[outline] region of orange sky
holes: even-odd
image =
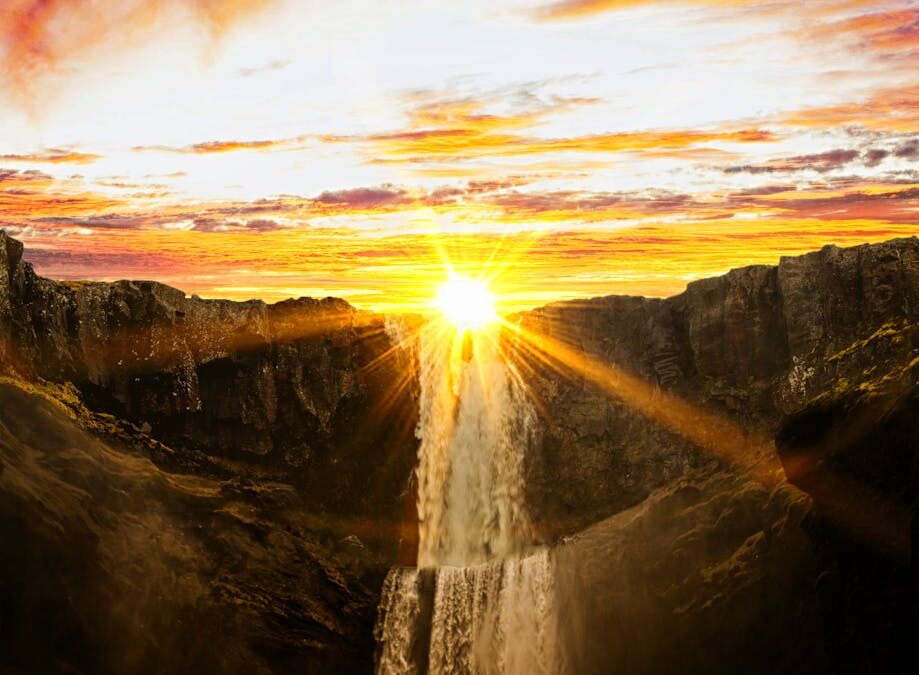
[[[718,1],[582,0],[440,3],[427,1],[306,3],[289,0],[125,0],[114,7],[84,0],[12,0],[0,12],[0,226],[25,242],[38,272],[57,278],[153,278],[204,296],[275,300],[298,295],[338,295],[363,308],[391,311],[426,309],[447,265],[489,276],[506,312],[559,299],[615,293],[666,295],[681,291],[690,280],[832,244],[848,245],[919,233],[919,1],[909,0]]]

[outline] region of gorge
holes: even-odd
[[[435,339],[417,317],[378,317],[333,299],[243,303],[200,299],[154,282],[55,282],[35,275],[19,242],[0,233],[0,525],[8,550],[0,562],[0,668],[12,673],[597,672],[907,673],[917,615],[916,513],[919,478],[919,238],[813,253],[690,283],[685,293],[665,299],[616,296],[559,303],[507,318],[516,329],[478,335],[469,362],[456,342]],[[541,355],[518,336],[537,335],[547,347]]]

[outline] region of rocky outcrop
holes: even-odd
[[[256,471],[296,485],[317,511],[371,517],[378,523],[377,542],[390,542],[404,515],[409,475],[415,459],[414,421],[416,412],[412,385],[393,391],[392,382],[410,379],[411,366],[400,351],[392,351],[384,317],[357,311],[341,300],[304,298],[267,305],[261,301],[235,302],[187,297],[181,291],[155,282],[63,283],[40,278],[22,258],[22,244],[0,233],[0,364],[26,378],[75,383],[89,407],[130,421],[164,444],[190,452],[202,452],[237,472]]]
[[[600,673],[621,672],[639,675],[675,673],[795,673],[802,674],[831,673],[819,601],[814,582],[819,572],[817,559],[802,523],[809,513],[810,499],[789,485],[774,492],[730,472],[700,470],[691,472],[652,492],[645,500],[563,541],[555,550],[555,585],[561,623],[559,629],[569,673]]]
[[[0,233],[0,365],[21,381],[0,386],[0,527],[5,541],[23,542],[0,562],[0,654],[12,654],[0,666],[22,671],[28,654],[40,653],[43,660],[29,672],[241,672],[306,672],[367,671],[371,666],[373,616],[386,566],[398,559],[399,540],[411,547],[413,507],[409,478],[416,454],[416,365],[410,350],[393,350],[384,319],[335,300],[293,300],[273,305],[202,300],[154,282],[60,283],[35,276],[19,243]],[[907,628],[915,624],[917,326],[919,322],[919,240],[914,238],[846,249],[833,248],[692,283],[683,294],[666,300],[617,296],[556,304],[517,316],[521,328],[571,347],[594,367],[637,377],[659,401],[686,403],[680,422],[696,427],[719,419],[750,433],[719,440],[741,458],[757,449],[793,482],[766,483],[709,453],[682,428],[636,411],[631,402],[595,388],[589,373],[548,367],[507,339],[510,357],[527,360],[527,385],[539,418],[537,438],[526,459],[526,499],[538,534],[551,544],[575,671],[681,672],[893,672],[911,645]],[[17,622],[29,606],[55,619],[50,626]],[[196,625],[171,642],[178,618]]]
[[[909,672],[914,650],[914,632],[911,628],[919,623],[919,425],[919,323],[890,323],[829,358],[826,367],[848,373],[784,422],[777,436],[777,448],[790,480],[813,497],[814,508],[805,524],[822,570],[817,584],[835,672]]]
[[[666,300],[617,296],[553,304],[517,317],[524,328],[538,335],[548,335],[596,359],[601,366],[622,370],[690,403],[771,438],[785,417],[801,410],[812,397],[834,388],[843,379],[860,382],[866,370],[877,366],[878,353],[859,352],[848,359],[833,356],[890,325],[919,321],[919,239],[913,238],[843,249],[831,246],[801,257],[783,258],[777,267],[757,266],[734,270],[721,277],[692,282],[684,293]],[[584,378],[543,368],[530,383],[541,414],[542,444],[528,457],[527,483],[530,507],[548,538],[557,537],[640,502],[655,489],[710,459],[681,436],[634,412],[629,405],[591,387]],[[883,344],[884,358],[902,364],[910,360],[908,343]]]
[[[914,238],[846,249],[831,247],[769,267],[747,268],[691,284],[684,294],[664,300],[612,297],[550,306],[520,317],[522,327],[537,334],[548,334],[592,357],[598,368],[622,369],[654,384],[662,400],[683,400],[700,411],[695,422],[721,418],[765,441],[773,460],[779,459],[791,484],[767,485],[705,452],[677,430],[663,431],[659,421],[636,413],[627,402],[590,387],[590,378],[541,368],[535,387],[543,439],[528,458],[528,501],[547,540],[596,524],[558,544],[556,567],[573,672],[690,673],[729,672],[908,673],[914,650],[911,627],[919,620],[916,575],[919,498],[919,242]],[[740,457],[757,451],[741,435],[725,440]],[[610,627],[599,638],[594,626]]]
[[[166,450],[150,439],[118,440],[113,419],[87,412],[63,387],[25,385],[6,379],[0,383],[0,534],[4,543],[0,564],[0,671],[5,673],[56,674],[191,673],[235,674],[371,672],[373,651],[372,628],[386,561],[374,558],[347,523],[324,523],[320,529],[309,505],[292,485],[266,480],[207,476],[208,469],[187,458],[183,472],[165,471],[148,458]]]

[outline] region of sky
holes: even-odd
[[[58,279],[155,279],[204,297],[277,299],[333,295],[374,311],[425,311],[448,270],[489,278],[503,312],[563,299],[612,294],[666,296],[681,292],[688,282],[749,264],[767,264],[832,243],[849,245],[919,234],[919,0],[689,0],[662,2],[651,0],[335,0],[3,0],[0,17],[0,228],[23,241],[38,273]]]

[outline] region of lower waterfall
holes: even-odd
[[[557,637],[558,628],[550,553],[546,548],[527,555],[468,567],[444,567],[428,570],[394,568],[385,581],[376,632],[380,650],[377,673],[381,675],[430,674],[456,675],[465,674],[500,675],[548,674],[564,672],[564,665]]]
[[[497,328],[463,336],[435,322],[423,327],[415,345],[420,366],[420,392],[418,484],[419,548],[418,568],[393,568],[385,580],[376,628],[378,675],[527,675],[565,672],[557,639],[558,628],[551,554],[547,548],[534,548],[523,496],[523,457],[531,440],[535,417],[517,373],[502,359]]]

